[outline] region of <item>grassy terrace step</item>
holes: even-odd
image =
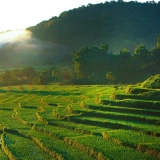
[[[131,94],[129,90],[129,94],[127,91],[128,94],[120,93],[115,92],[110,95],[110,98],[117,99],[135,99],[148,100],[155,101],[155,100],[159,101],[160,97],[160,90],[158,89],[154,90],[156,89],[148,89],[141,88],[136,89],[131,90],[133,91],[133,90],[137,92],[137,90],[139,90],[138,93],[132,94]],[[144,91],[144,92],[142,91],[143,89]]]
[[[130,95],[124,94],[116,94],[111,96],[110,98],[122,100],[125,99],[134,99],[132,100],[136,99],[145,100],[155,101],[159,101],[160,97],[156,96],[156,95],[156,93],[154,98],[154,96],[152,97],[147,96],[147,93],[143,93],[143,94],[136,95],[132,95],[128,94]],[[157,93],[159,96],[160,92],[158,93]]]
[[[30,97],[30,95],[29,94],[23,95],[25,94],[17,94],[15,98],[14,96],[14,99],[12,100],[13,104],[15,102],[19,103],[17,102],[20,102],[28,97]],[[11,101],[11,100],[10,99],[10,101]]]
[[[2,147],[2,136],[3,138],[2,133],[2,129],[0,127],[0,160],[9,160],[8,156],[3,152]]]
[[[35,128],[39,127],[44,129],[39,129],[41,130],[46,129],[50,131],[54,131],[54,134],[57,135],[57,134],[63,137],[63,136],[67,137],[65,136],[69,137],[72,136],[70,137],[75,136],[79,136],[84,135],[81,133],[88,134],[90,133],[83,130],[81,130],[77,128],[73,127],[69,124],[69,126],[61,125],[60,123],[58,126],[58,123],[53,123],[49,122],[47,123],[51,125],[46,125],[42,123],[38,122],[39,123],[34,124],[30,122],[25,120],[21,117],[18,116],[20,115],[15,115],[14,118],[24,124],[27,125],[32,126],[30,127]]]
[[[47,160],[52,159],[52,157],[44,152],[33,142],[29,139],[16,132],[15,133],[15,134],[8,133],[4,134],[4,143],[5,147],[4,150],[8,149],[11,152],[8,154],[13,155],[11,156],[16,158],[14,159],[33,159],[38,160],[42,159]],[[11,159],[13,159],[12,157]]]
[[[150,136],[146,135],[142,135],[141,133],[133,132],[135,131],[117,130],[114,131],[112,130],[104,132],[102,134],[104,138],[111,141],[116,144],[125,146],[136,149],[141,152],[144,152],[152,156],[156,156],[160,158],[160,148],[159,150],[160,144],[160,138]],[[66,142],[76,146],[80,146],[83,145],[78,143],[72,138],[83,137],[81,138],[86,137],[86,135],[80,134],[78,134],[72,131],[65,129],[58,129],[58,127],[52,127],[47,125],[42,128],[37,127],[37,131],[38,130],[43,133],[57,137],[61,139],[67,139]],[[66,134],[65,132],[67,132],[67,136]],[[124,138],[127,137],[126,139]]]
[[[53,126],[41,124],[38,124],[34,126],[33,129],[43,133],[46,133],[50,135],[50,134],[55,137],[57,137],[61,139],[66,138],[64,137],[69,137],[84,136],[88,134],[77,132],[75,130],[67,129],[69,128],[64,128],[60,126]]]
[[[88,126],[84,124],[78,124],[71,122],[73,121],[68,121],[68,118],[67,120],[65,119],[61,120],[63,119],[58,119],[52,116],[51,111],[47,112],[45,111],[41,111],[43,112],[38,112],[36,113],[37,117],[39,120],[39,121],[44,123],[45,124],[49,124],[51,126],[57,126],[61,128],[69,129],[76,132],[81,133],[90,134],[101,135],[100,133],[105,130],[107,129],[102,127],[96,126]]]
[[[41,124],[38,124],[35,126],[31,128],[35,130],[33,131],[23,131],[29,137],[34,141],[37,142],[38,140],[38,144],[41,146],[46,146],[41,148],[45,149],[44,148],[50,153],[50,151],[51,153],[53,148],[56,152],[60,151],[62,155],[63,154],[64,159],[77,159],[75,160],[81,159],[85,160],[94,159],[94,158],[88,155],[89,154],[90,154],[95,157],[97,157],[97,154],[95,153],[91,153],[90,151],[94,152],[95,151],[91,148],[88,152],[88,148],[85,148],[85,145],[81,148],[79,145],[81,144],[75,145],[75,143],[71,146],[65,143],[69,143],[70,145],[70,140],[69,142],[67,141],[64,142],[64,138],[69,137],[81,137],[88,136],[81,133],[78,133],[74,131],[64,128],[62,128],[54,126],[45,125]],[[87,152],[87,154],[85,153],[83,152]],[[40,125],[41,127],[41,128],[39,127]],[[76,149],[77,147],[79,149]],[[76,148],[74,148],[75,146]],[[64,151],[63,149],[64,147]]]
[[[67,127],[72,129],[76,128],[80,128],[80,130],[84,130],[90,133],[97,133],[98,136],[99,134],[100,133],[96,131],[97,127],[99,131],[103,130],[105,127],[107,130],[114,129],[119,129],[124,128],[128,130],[129,129],[131,129],[142,132],[145,134],[151,135],[159,137],[160,135],[160,129],[158,125],[157,126],[150,124],[151,125],[138,123],[132,122],[124,121],[123,119],[120,121],[118,121],[114,119],[101,118],[96,118],[77,116],[73,116],[66,118],[61,121],[56,119],[57,118],[52,117],[52,119],[50,119],[46,120],[47,116],[45,113],[43,116],[43,112],[40,113],[40,117],[45,120],[45,123],[47,120],[47,124],[63,126],[63,127]],[[77,125],[73,124],[76,123]],[[70,123],[73,122],[72,124]],[[87,124],[87,128],[86,126]],[[71,127],[72,126],[74,127]]]
[[[54,118],[50,121],[46,120],[39,112],[36,112],[36,115],[39,121],[45,124],[53,126],[57,126],[61,128],[64,128],[76,131],[77,132],[81,132],[87,134],[91,134],[91,132],[87,130],[86,130],[83,128],[84,129],[78,128],[75,126],[71,126],[69,122],[68,125],[66,125],[63,123],[61,123],[61,121]]]
[[[140,116],[129,114],[121,114],[117,112],[103,112],[99,111],[99,112],[84,110],[75,110],[75,112],[80,114],[80,116],[94,117],[101,118],[110,119],[124,121],[138,122],[139,123],[158,125],[159,127],[160,123],[160,118],[156,117],[158,118],[151,117],[151,118]]]
[[[154,111],[142,109],[130,108],[123,107],[119,106],[113,106],[107,105],[99,106],[101,105],[97,106],[99,105],[94,106],[96,105],[91,105],[86,107],[89,109],[99,111],[115,112],[122,113],[136,114],[137,115],[150,116],[159,117],[160,113],[160,111],[156,111],[156,110]]]
[[[147,135],[146,135],[129,130],[123,130],[124,129],[120,130],[108,131],[102,133],[103,137],[108,140],[110,140],[117,144],[131,147],[132,148],[137,149],[139,151],[147,153],[151,155],[156,156],[159,158],[160,158],[160,138],[154,137]]]
[[[156,101],[152,102],[150,101],[136,100],[132,100],[128,99],[126,100],[102,100],[102,104],[106,105],[115,106],[120,106],[132,108],[142,109],[151,110],[156,110],[160,111],[160,101]]]
[[[146,155],[128,147],[126,147],[114,144],[113,142],[107,141],[103,141],[105,140],[101,137],[97,136],[89,136],[85,137],[79,137],[71,138],[77,141],[79,143],[89,147],[93,147],[95,150],[96,151],[101,153],[107,157],[111,159],[123,159],[136,160],[143,159],[151,160],[158,159],[158,158],[150,156],[151,155]]]
[[[86,147],[85,144],[80,142],[75,139],[79,138],[77,139],[81,138],[82,139],[88,137],[89,137],[91,136],[83,135],[73,135],[73,133],[66,136],[68,137],[65,137],[63,133],[54,131],[54,128],[52,131],[51,127],[49,128],[45,127],[45,131],[44,129],[41,129],[42,134],[43,133],[48,133],[46,134],[55,136],[56,133],[56,137],[59,136],[57,137],[61,137],[61,139],[65,139],[63,140],[70,144],[90,154],[98,158],[98,160],[101,156],[101,159],[107,159],[108,155],[105,154],[100,151],[98,150],[100,149],[92,149],[92,147],[87,145]],[[114,147],[112,143],[112,147],[117,148],[118,148],[116,144]],[[87,143],[90,143],[88,144],[92,143],[92,141]],[[107,146],[108,144],[109,143],[111,142],[107,142]],[[94,138],[97,138],[95,135]],[[111,156],[110,158],[112,159]],[[46,130],[47,128],[47,132]],[[49,129],[49,133],[48,131]],[[105,157],[107,158],[104,158]]]
[[[105,120],[102,118],[98,118],[82,117],[70,117],[70,121],[71,121],[78,124],[84,124],[90,126],[96,126],[103,127],[107,129],[114,129],[112,130],[119,129],[132,130],[143,133],[144,134],[150,135],[158,137],[160,137],[160,130],[159,126],[150,125],[149,127],[149,125],[141,124],[137,124],[130,122],[124,121],[120,121],[105,119]]]
[[[64,147],[62,150],[62,154],[59,152],[62,144],[75,149],[90,157],[85,159],[90,159],[94,158],[101,159],[133,159],[142,160],[147,159],[155,159],[159,151],[160,126],[156,123],[160,120],[160,101],[147,100],[134,99],[114,100],[108,99],[112,92],[124,96],[124,90],[115,90],[114,86],[101,86],[93,85],[95,86],[87,85],[78,86],[52,85],[30,85],[32,86],[25,85],[20,86],[0,87],[0,124],[2,124],[0,128],[0,135],[4,132],[11,137],[17,135],[12,133],[15,130],[25,134],[21,141],[24,139],[30,142],[35,146],[39,148],[40,152],[45,154],[44,151],[49,154],[50,149],[63,156],[60,158],[68,159],[73,159],[73,154],[68,151],[68,156],[64,151]],[[98,98],[106,104],[101,104],[96,101]],[[153,155],[153,157],[144,154],[143,151]],[[54,140],[60,145],[54,146]],[[130,95],[125,95],[129,98],[134,97]],[[19,143],[19,146],[23,147],[23,144]],[[148,93],[146,92],[140,94],[142,95]],[[138,149],[141,153],[137,152]],[[67,156],[64,158],[63,155]],[[10,146],[12,150],[14,149]]]
[[[71,121],[65,120],[58,120],[53,118],[51,122],[48,124],[52,124],[49,126],[57,126],[61,128],[65,128],[76,132],[79,133],[90,134],[88,135],[92,134],[97,135],[101,135],[101,132],[105,131],[108,129],[105,128],[97,126],[90,126],[83,124],[78,124]],[[109,130],[110,130],[109,128],[108,131]]]
[[[69,141],[65,138],[72,137],[81,137],[88,136],[82,133],[79,133],[79,129],[77,134],[77,130],[74,130],[74,131],[64,128],[58,128],[60,127],[45,125],[39,124],[37,125],[32,127],[32,129],[36,131],[34,132],[35,131],[26,131],[27,137],[28,137],[38,144],[42,148],[48,151],[49,153],[52,152],[49,148],[50,145],[52,147],[52,145],[59,141],[60,145],[59,143],[57,146],[54,145],[53,149],[54,148],[57,152],[57,147],[59,148],[58,150],[62,152],[67,154],[68,155],[64,155],[65,159],[73,159],[73,157],[77,160],[82,159],[87,160],[92,159],[90,160],[94,159],[93,157],[103,159],[107,159],[105,158],[104,158],[103,154],[100,154],[94,151],[94,149],[86,147],[81,144],[78,143],[78,144],[74,141],[69,140]],[[47,142],[47,147],[43,145],[44,140],[44,138],[46,142],[46,137],[43,136],[47,136],[49,138],[48,136],[52,136],[52,141],[50,138]],[[66,145],[68,144],[63,144],[63,148],[61,145],[63,141],[64,141],[70,145],[73,145],[71,146]],[[68,147],[70,149],[65,148],[64,151],[62,150],[64,147]],[[37,136],[35,140],[35,137],[35,132],[37,133]],[[39,137],[42,137],[41,141],[39,141]],[[90,154],[92,156],[91,158],[88,154]],[[24,130],[23,132],[21,132],[23,135]],[[70,158],[66,158],[69,156]],[[38,127],[41,126],[42,128]],[[73,148],[76,147],[77,149]],[[68,154],[72,153],[69,155]],[[32,132],[32,136],[31,133]],[[42,140],[42,144],[41,142]],[[87,152],[85,153],[83,152]],[[83,155],[80,155],[81,154]]]
[[[6,155],[2,150],[0,147],[0,160],[9,160],[9,159]]]
[[[23,130],[27,129],[28,131],[29,127],[28,126],[24,126],[21,122],[19,122],[13,118],[12,117],[12,116],[14,113],[12,109],[7,109],[5,110],[0,110],[0,116],[1,114],[0,119],[0,124],[1,124],[7,127],[8,128],[13,129],[18,128],[25,129]]]
[[[6,95],[6,97],[4,96],[3,95],[3,99],[0,100],[1,103],[4,103],[10,101],[10,100],[15,98],[14,95],[9,95],[11,96]]]
[[[22,108],[17,108],[13,111],[17,111],[15,112],[18,113],[18,117],[22,118],[23,120],[29,123],[33,123],[31,124],[36,123],[38,122],[37,118],[35,114],[38,110],[38,108],[34,106],[22,106]]]
[[[35,131],[29,131],[31,132],[26,132],[27,136],[28,134],[30,138],[31,136],[31,139],[36,140],[34,141],[39,140],[41,144],[42,145],[46,146],[46,148],[52,152],[52,151],[56,151],[55,152],[60,154],[61,156],[62,154],[63,159],[67,159],[84,160],[94,160],[94,157],[92,157],[84,152],[70,145],[69,145],[62,140],[54,137],[52,136],[47,135],[49,134],[43,134],[39,132]]]

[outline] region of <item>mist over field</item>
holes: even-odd
[[[27,65],[47,65],[61,63],[67,56],[70,52],[68,48],[62,45],[47,41],[43,41],[33,37],[31,32],[24,30],[15,30],[17,31],[13,31],[1,32],[0,35],[0,67],[19,67]]]

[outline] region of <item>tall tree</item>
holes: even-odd
[[[109,48],[109,45],[107,45],[104,43],[103,42],[100,46],[100,49],[105,52],[107,53]]]
[[[157,42],[157,46],[160,47],[160,33],[158,36]]]
[[[141,57],[146,57],[148,55],[148,51],[145,46],[144,44],[141,44],[137,46],[134,51],[134,55]]]
[[[116,78],[115,74],[113,72],[109,72],[106,74],[106,78],[109,82],[109,84],[113,83]]]
[[[130,51],[125,48],[124,49],[120,51],[119,55],[124,58],[129,58],[131,55]]]

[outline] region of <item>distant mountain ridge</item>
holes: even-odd
[[[155,46],[157,36],[160,32],[160,2],[156,3],[153,1],[143,3],[135,2],[137,1],[125,2],[120,0],[117,2],[114,1],[97,4],[89,4],[86,6],[82,6],[78,8],[67,11],[61,13],[59,17],[53,17],[46,21],[41,22],[35,26],[28,28],[32,33],[36,37],[47,41],[51,41],[55,43],[64,45],[68,47],[73,50],[78,50],[85,46],[97,46],[103,42],[109,45],[110,50],[117,54],[121,49],[125,47],[132,52],[138,44],[143,44],[149,49]]]

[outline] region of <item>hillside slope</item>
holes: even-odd
[[[59,44],[63,44],[73,50],[79,49],[85,46],[94,46],[98,45],[103,42],[110,45],[110,50],[117,54],[121,49],[125,47],[132,52],[137,45],[142,43],[150,49],[155,45],[155,41],[157,36],[160,32],[160,3],[148,2],[144,3],[132,2],[134,1],[129,2],[117,1],[119,2],[112,1],[98,4],[90,4],[86,6],[82,6],[76,9],[71,10],[61,13],[59,17],[53,17],[46,21],[42,22],[34,26],[27,29],[32,32],[35,37],[48,41],[52,41]]]

